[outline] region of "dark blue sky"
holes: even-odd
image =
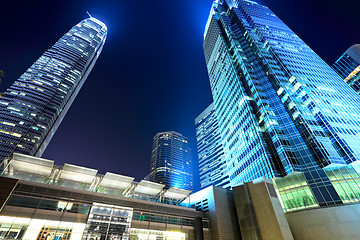
[[[148,175],[153,136],[158,132],[172,130],[177,131],[188,137],[193,153],[194,166],[197,165],[194,118],[212,102],[211,93],[202,49],[203,31],[212,2],[211,0],[185,0],[181,1],[163,0],[151,1],[139,0],[135,1],[107,0],[98,1],[80,0],[74,1],[65,0],[61,1],[14,1],[2,5],[0,17],[1,26],[0,49],[1,54],[0,67],[7,73],[0,88],[3,91],[12,83],[48,48],[52,45],[75,24],[87,17],[86,10],[108,26],[108,36],[102,54],[53,139],[43,157],[55,160],[56,164],[71,163],[97,169],[102,173],[109,171],[134,177],[138,180]],[[261,2],[269,7],[318,54],[331,65],[349,46],[360,42],[358,9],[360,9],[360,1],[261,0]],[[194,182],[198,182],[196,173]]]

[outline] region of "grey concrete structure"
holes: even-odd
[[[240,232],[238,227],[235,207],[231,190],[226,189],[214,186],[211,186],[192,194],[182,202],[186,205],[189,205],[203,212],[204,212],[204,216],[208,218],[210,222],[210,230],[211,240],[220,240],[241,239]]]
[[[270,179],[261,178],[251,182],[234,187],[233,191],[238,219],[242,237],[242,239],[281,240],[279,239],[289,240],[293,239],[298,240],[327,240],[350,239],[359,239],[360,233],[360,204],[355,204],[322,208],[318,207],[310,209],[305,209],[293,212],[284,213],[281,205],[281,201]]]
[[[360,204],[355,204],[353,205],[349,205],[325,208],[321,208],[289,213],[286,215],[290,228],[295,239],[308,240],[346,240],[360,239]]]
[[[282,240],[290,240],[294,239],[291,232],[274,187],[271,180],[262,177],[261,179],[248,183],[233,187],[234,196],[241,234],[243,239]]]

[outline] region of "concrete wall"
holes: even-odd
[[[240,231],[238,227],[237,221],[236,211],[232,193],[229,190],[218,187],[213,186],[214,195],[215,207],[217,222],[217,226],[219,235],[219,239],[229,240],[230,239],[240,239]]]
[[[188,199],[183,201],[191,205],[193,204],[197,206],[198,209],[204,211],[204,216],[210,219],[210,232],[211,240],[234,240],[241,239],[238,225],[237,220],[236,212],[232,194],[230,190],[229,190],[214,186],[210,186],[202,190],[190,195]]]
[[[360,204],[351,204],[353,205],[348,205],[324,208],[320,208],[300,211],[299,212],[287,213],[286,215],[290,228],[295,240],[349,240],[360,239]]]
[[[241,233],[243,239],[279,240],[292,240],[293,237],[276,193],[271,181],[271,180],[264,178],[240,185],[233,188],[234,195]]]

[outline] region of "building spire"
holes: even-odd
[[[91,19],[92,17],[88,11],[86,13],[88,14]]]

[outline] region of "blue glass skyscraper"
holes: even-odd
[[[41,156],[75,98],[89,74],[101,52],[107,35],[107,28],[103,23],[94,18],[89,18],[82,21],[75,26],[49,49],[17,80],[12,85],[5,93],[4,97],[0,98],[0,159],[11,156],[15,152],[36,156]]]
[[[285,208],[292,209],[317,205],[324,206],[359,201],[360,197],[358,181],[359,177],[358,173],[360,156],[360,97],[308,46],[267,7],[252,1],[242,0],[214,1],[206,27],[204,37],[204,50],[217,117],[225,152],[225,158],[232,186],[253,180],[262,176],[277,180],[277,188],[284,198]]]
[[[162,132],[158,133],[154,136],[152,153],[151,158],[150,175],[149,177],[151,181],[163,184],[168,188],[173,187],[189,190],[193,190],[193,179],[191,157],[191,151],[188,145],[188,139],[181,134],[173,131],[169,131],[167,132]]]
[[[344,80],[347,83],[358,93],[360,93],[360,44],[356,44],[347,49],[347,50],[332,66],[332,67]]]
[[[225,188],[230,188],[230,184],[225,157],[224,149],[222,143],[220,134],[219,127],[214,106],[214,103],[212,103],[195,119],[196,132],[197,146],[198,158],[200,181],[200,185],[202,189],[207,187],[213,185]]]

